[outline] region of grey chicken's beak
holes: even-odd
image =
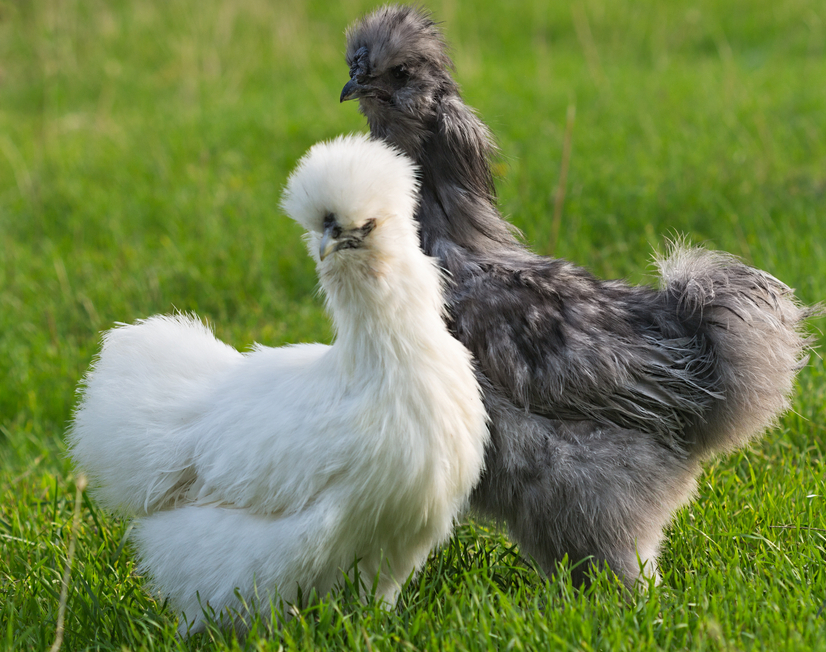
[[[358,97],[359,95],[366,88],[358,84],[355,79],[350,79],[345,85],[342,90],[340,98],[340,103]]]
[[[319,243],[319,259],[322,261],[329,255],[337,250],[341,243],[337,238],[333,236],[332,232],[336,225],[332,225],[325,228]]]

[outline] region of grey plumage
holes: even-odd
[[[373,136],[393,143],[421,165],[421,201],[418,212],[423,250],[439,259],[452,278],[448,293],[450,330],[476,355],[492,425],[484,475],[471,500],[476,511],[506,522],[514,539],[550,574],[565,555],[574,562],[587,558],[608,565],[632,586],[644,562],[646,575],[654,574],[663,529],[676,509],[691,498],[703,459],[742,445],[769,426],[788,408],[796,371],[804,364],[809,343],[802,324],[813,311],[798,304],[789,288],[770,275],[744,265],[732,256],[674,242],[668,255],[659,259],[660,289],[599,280],[567,261],[537,256],[524,247],[496,208],[494,183],[489,162],[496,149],[488,128],[461,99],[442,35],[429,14],[415,8],[387,6],[356,22],[347,32],[347,57],[351,78],[341,93],[341,100],[358,99]],[[573,570],[577,581],[587,580],[586,563]]]

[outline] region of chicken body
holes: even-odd
[[[447,537],[481,471],[487,437],[486,417],[468,351],[448,333],[443,321],[441,276],[435,262],[421,252],[412,213],[416,204],[414,168],[408,159],[385,145],[354,137],[314,147],[300,163],[287,188],[285,209],[306,228],[337,335],[333,346],[316,344],[271,348],[259,346],[243,354],[222,343],[197,319],[184,316],[159,316],[108,331],[99,357],[88,376],[69,437],[72,456],[93,482],[97,499],[108,508],[136,519],[135,543],[143,568],[183,616],[180,629],[203,629],[202,609],[208,607],[229,620],[245,616],[245,606],[280,598],[290,604],[314,590],[321,596],[335,586],[355,562],[368,586],[377,578],[377,596],[392,605],[407,575],[421,566],[431,548]]]
[[[373,136],[401,148],[421,166],[422,200],[416,213],[424,251],[438,258],[449,274],[448,303],[450,329],[476,356],[492,428],[485,473],[471,500],[477,511],[505,522],[521,548],[551,574],[564,557],[575,563],[574,580],[586,582],[590,563],[607,564],[631,586],[641,573],[654,576],[664,528],[677,508],[691,499],[704,458],[742,445],[769,426],[788,408],[795,376],[805,358],[804,320],[812,311],[799,306],[790,289],[770,275],[742,264],[734,257],[676,243],[667,257],[659,259],[661,288],[637,287],[618,281],[603,281],[566,261],[536,255],[521,244],[497,210],[489,160],[495,149],[488,129],[461,99],[443,38],[430,16],[414,8],[389,6],[371,13],[348,29],[347,58],[351,78],[342,91],[341,100],[358,99]]]

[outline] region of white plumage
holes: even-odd
[[[327,593],[358,558],[360,573],[370,581],[380,572],[377,594],[391,604],[405,578],[423,563],[430,549],[447,537],[481,471],[487,434],[486,418],[469,353],[444,327],[441,277],[435,262],[420,251],[413,213],[418,199],[414,165],[405,155],[365,137],[351,136],[312,147],[290,178],[283,203],[286,212],[304,227],[338,337],[332,346],[316,344],[271,348],[258,345],[245,355],[218,341],[198,319],[182,315],[157,316],[105,332],[101,353],[88,374],[69,437],[72,457],[94,482],[96,499],[109,509],[136,518],[135,543],[143,568],[196,631],[204,626],[199,603],[221,613],[227,608],[243,613],[234,589],[249,603],[279,597],[292,604],[299,591]]]

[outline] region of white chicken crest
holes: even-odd
[[[444,540],[482,471],[487,423],[469,352],[444,327],[441,279],[436,263],[420,251],[413,214],[418,199],[414,164],[395,149],[362,136],[348,136],[312,147],[289,179],[282,206],[305,229],[337,335],[333,346],[315,344],[270,348],[258,345],[246,355],[217,340],[197,318],[181,315],[155,317],[105,332],[101,353],[86,377],[68,439],[75,462],[90,475],[98,502],[136,520],[135,543],[143,568],[185,618],[195,632],[204,627],[201,604],[224,614],[227,608],[243,613],[235,589],[246,602],[278,597],[294,603],[299,593],[330,591],[357,557],[361,574],[371,580],[378,575],[377,595],[392,604],[406,576],[422,565],[431,547]]]

